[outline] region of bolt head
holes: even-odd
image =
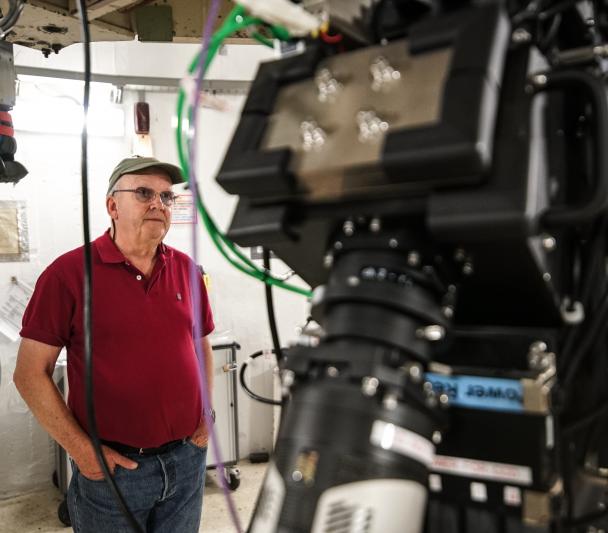
[[[408,265],[412,267],[416,267],[419,266],[421,258],[419,253],[415,251],[413,251],[408,254],[407,261]]]
[[[356,276],[351,276],[347,278],[347,284],[352,287],[358,286],[360,283],[360,279]]]
[[[336,367],[332,366],[329,366],[326,370],[326,374],[330,377],[334,378],[338,376],[339,376],[339,371]]]
[[[544,235],[541,240],[542,244],[544,250],[548,251],[552,251],[555,250],[556,246],[556,240],[553,236],[549,235]]]
[[[512,34],[511,38],[513,43],[520,44],[526,43],[531,41],[532,37],[530,33],[523,28],[517,28]]]

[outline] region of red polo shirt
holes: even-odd
[[[186,255],[163,244],[159,246],[155,267],[149,279],[127,261],[107,233],[93,242],[92,250],[93,272],[93,349],[95,404],[99,434],[102,439],[140,447],[154,447],[192,434],[201,419],[200,378],[193,340],[194,324],[192,311],[189,268],[192,262]],[[80,247],[59,257],[41,275],[24,315],[21,336],[54,346],[65,346],[68,354],[67,364],[70,389],[68,405],[82,427],[87,430],[84,381],[83,280],[84,247]],[[201,280],[201,315],[203,335],[208,335],[214,327],[206,290]]]

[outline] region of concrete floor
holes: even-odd
[[[63,526],[57,517],[57,508],[62,499],[61,493],[51,485],[46,489],[29,493],[21,496],[0,502],[0,532],[5,533],[67,533],[73,530]],[[210,470],[205,491],[202,523],[199,533],[232,533],[236,531],[230,520],[230,516],[221,490],[218,485],[214,470]],[[246,528],[257,498],[258,493],[267,465],[261,464],[253,465],[243,461],[239,466],[241,473],[241,483],[239,488],[231,493],[242,523],[242,527]]]

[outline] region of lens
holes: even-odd
[[[145,187],[139,187],[135,189],[135,193],[138,200],[142,202],[149,202],[153,200],[155,196],[155,191],[149,188]]]
[[[172,191],[164,191],[160,193],[160,198],[162,203],[166,206],[171,206],[174,202],[176,196],[175,195]]]

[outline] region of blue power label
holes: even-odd
[[[523,412],[523,387],[520,381],[512,379],[470,376],[463,375],[449,376],[427,372],[426,378],[432,385],[434,391],[438,394],[447,394],[450,405],[475,409],[516,412]]]

